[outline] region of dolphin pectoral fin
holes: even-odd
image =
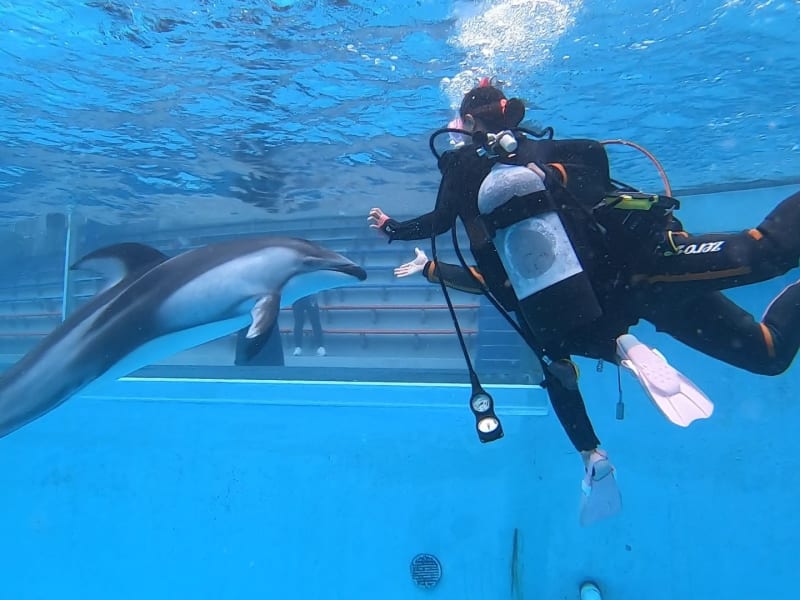
[[[270,328],[277,318],[280,307],[280,296],[276,294],[270,294],[259,299],[251,311],[252,321],[245,338],[252,339],[264,333]]]
[[[169,258],[153,247],[139,243],[126,242],[103,247],[91,252],[80,259],[69,268],[73,270],[84,269],[94,271],[104,276],[108,281],[108,287],[121,281],[127,277],[139,275],[165,261]]]

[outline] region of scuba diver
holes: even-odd
[[[732,365],[758,374],[777,375],[788,369],[800,346],[800,281],[788,286],[773,300],[760,322],[722,294],[721,290],[768,280],[799,266],[800,253],[800,192],[785,199],[755,228],[740,233],[688,234],[673,213],[679,206],[658,163],[665,185],[665,195],[643,193],[611,178],[604,143],[586,139],[554,140],[551,127],[539,133],[518,126],[525,116],[525,106],[484,79],[464,96],[457,119],[431,136],[431,150],[437,158],[442,177],[434,209],[425,215],[398,223],[379,208],[372,208],[367,221],[392,241],[432,239],[433,260],[418,249],[416,258],[394,270],[398,278],[421,272],[430,282],[439,282],[450,306],[446,287],[484,294],[516,329],[541,361],[545,388],[558,419],[584,462],[582,525],[610,516],[622,508],[613,466],[594,431],[578,386],[578,372],[571,355],[608,361],[630,369],[654,403],[671,422],[685,427],[696,419],[710,417],[714,407],[707,397],[658,353],[627,333],[641,318],[694,349]],[[460,266],[437,262],[435,237],[450,230]],[[476,266],[468,265],[458,247],[455,233],[456,217],[463,222]],[[433,139],[447,132],[455,147],[439,155]],[[462,348],[472,375],[470,360],[462,339]]]

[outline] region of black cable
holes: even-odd
[[[474,369],[464,338],[453,304],[443,278],[440,272],[438,279],[441,288],[447,304],[448,308],[467,366],[471,382],[474,384],[478,382],[477,374]],[[439,263],[436,245],[436,239],[435,228],[432,228],[431,243],[432,256],[434,263],[434,269],[438,268]],[[451,229],[455,236],[456,222],[456,216],[454,215]]]

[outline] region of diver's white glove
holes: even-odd
[[[415,248],[416,256],[413,261],[403,264],[394,269],[394,275],[397,277],[405,277],[422,271],[429,260],[426,254],[418,248]]]

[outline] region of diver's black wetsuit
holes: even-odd
[[[589,275],[603,315],[589,324],[559,329],[559,322],[551,332],[538,332],[534,341],[555,362],[576,355],[616,362],[616,339],[642,318],[697,350],[738,367],[760,374],[780,374],[790,365],[800,346],[800,281],[786,288],[771,304],[761,324],[719,291],[769,279],[796,267],[800,258],[800,192],[784,200],[756,229],[738,233],[689,235],[668,210],[659,222],[631,222],[629,211],[592,211],[613,187],[609,179],[607,158],[601,144],[590,140],[552,141],[521,140],[514,159],[502,161],[523,166],[533,161],[546,168],[548,190],[561,206],[560,218],[571,224],[571,233],[578,232],[582,265]],[[505,270],[491,245],[481,244],[479,232],[478,189],[494,163],[477,155],[473,146],[444,154],[439,163],[443,176],[434,211],[406,222],[388,221],[383,228],[391,240],[420,240],[448,231],[460,216],[470,236],[471,249],[478,266],[471,274],[458,265],[428,263],[424,272],[429,281],[437,281],[439,276],[451,287],[482,294],[479,279],[508,310],[515,311],[522,326],[520,306],[507,282]],[[545,384],[555,412],[577,450],[588,451],[599,445],[577,386],[569,385],[545,368]]]

